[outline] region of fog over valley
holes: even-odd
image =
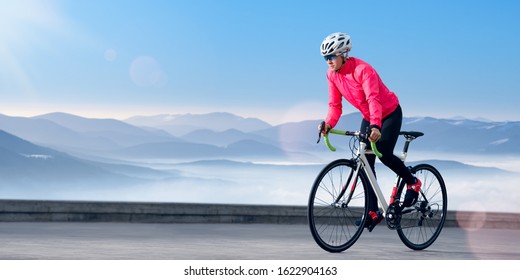
[[[330,152],[323,143],[316,144],[318,119],[272,126],[259,119],[241,117],[223,112],[213,114],[138,116],[124,120],[106,119],[91,119],[63,113],[54,113],[33,117],[0,116],[0,198],[5,199],[46,199],[71,200],[177,202],[294,205],[306,205],[310,189],[317,174],[327,163],[337,158],[351,156],[349,138],[335,135],[331,136],[332,144],[338,148],[337,152]],[[435,166],[442,174],[447,185],[449,210],[466,210],[519,212],[515,207],[520,196],[518,185],[520,177],[520,122],[492,122],[463,119],[405,118],[402,129],[422,131],[425,135],[412,142],[407,164],[426,162]],[[395,176],[379,162],[376,167],[379,181],[385,195],[389,195]],[[359,114],[344,115],[336,129],[356,130],[360,121]],[[399,142],[394,153],[400,153],[403,142]]]

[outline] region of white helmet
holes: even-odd
[[[331,34],[324,39],[322,43],[320,48],[322,56],[332,55],[333,54],[337,55],[346,52],[350,51],[352,47],[351,40],[350,36],[345,33],[337,32]]]

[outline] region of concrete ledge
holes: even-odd
[[[307,224],[307,206],[250,205],[220,204],[176,203],[117,202],[79,201],[52,201],[30,200],[0,200],[0,222],[124,222],[147,223],[264,223],[287,224]],[[520,229],[520,213],[509,213],[449,211],[447,217],[445,227]]]

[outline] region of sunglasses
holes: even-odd
[[[325,61],[332,60],[333,60],[340,55],[334,54],[330,54],[332,55],[328,55],[324,56]]]

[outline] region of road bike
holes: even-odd
[[[329,133],[352,137],[349,146],[353,155],[351,159],[341,158],[331,162],[324,167],[315,179],[310,193],[307,210],[308,223],[313,237],[317,244],[323,249],[330,252],[341,252],[351,247],[362,234],[368,214],[368,199],[367,192],[371,187],[377,196],[381,212],[388,228],[395,230],[403,243],[412,250],[422,250],[433,244],[441,232],[447,215],[447,193],[445,183],[439,171],[433,165],[422,163],[408,167],[414,176],[422,181],[422,186],[416,203],[409,207],[404,207],[402,203],[406,190],[406,183],[398,175],[395,180],[389,202],[386,201],[374,173],[367,160],[366,154],[375,154],[379,157],[384,157],[377,149],[375,143],[371,142],[368,150],[368,133],[353,132],[331,129],[328,134],[323,135],[326,145],[332,151],[336,151],[335,147],[330,144]],[[402,154],[397,156],[405,163],[411,141],[425,134],[415,131],[401,131],[400,135],[404,136],[405,140]],[[321,132],[318,137],[318,143],[321,138]]]

